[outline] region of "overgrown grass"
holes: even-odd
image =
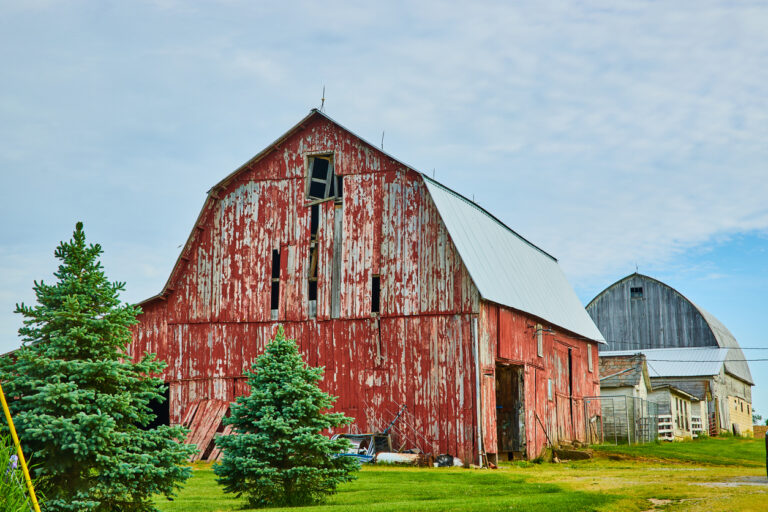
[[[323,506],[301,507],[301,511],[325,511],[334,510],[376,512],[408,510],[427,511],[458,510],[462,511],[517,510],[549,512],[556,511],[593,511],[617,498],[609,495],[573,490],[549,483],[538,483],[518,474],[506,471],[468,470],[453,468],[428,469],[375,467],[362,469],[357,481],[344,485]],[[195,474],[174,502],[158,499],[156,503],[163,512],[188,511],[212,512],[240,510],[245,502],[223,494],[215,482],[215,476],[209,466],[196,466]],[[294,509],[269,509],[274,510],[298,510]]]
[[[698,464],[732,466],[755,467],[765,467],[765,445],[763,440],[734,437],[725,437],[705,438],[682,442],[661,442],[639,445],[600,445],[592,447],[598,452],[604,454],[619,454],[639,458],[663,460],[671,460]]]

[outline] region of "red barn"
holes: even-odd
[[[241,372],[253,362],[281,323],[289,337],[296,339],[309,365],[325,367],[324,389],[339,397],[335,408],[355,418],[354,431],[374,431],[384,428],[404,404],[407,411],[395,427],[395,445],[460,456],[465,462],[478,462],[482,457],[537,456],[547,444],[583,439],[586,413],[582,397],[600,395],[596,344],[604,341],[553,257],[524,239],[481,207],[374,147],[315,109],[283,136],[213,187],[168,280],[159,295],[140,303],[144,311],[135,330],[133,353],[154,352],[169,364],[163,376],[170,387],[169,421],[193,425],[189,441],[208,447],[228,403],[247,389]]]

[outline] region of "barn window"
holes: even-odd
[[[548,379],[547,384],[548,384],[547,391],[548,400],[553,400],[553,386],[552,379]]]
[[[587,347],[588,367],[588,371],[593,374],[593,366],[592,349],[592,345],[588,343]]]
[[[536,327],[537,349],[537,353],[538,357],[543,357],[543,329],[541,324],[537,324]]]
[[[630,290],[630,295],[631,299],[642,299],[643,297],[643,288],[641,287],[631,287]]]
[[[380,275],[372,275],[371,298],[371,313],[379,313],[380,309]]]
[[[332,154],[325,155],[314,155],[308,158],[308,171],[307,194],[308,199],[313,200],[338,199],[342,197],[343,193],[343,186],[342,177],[336,175],[334,171],[333,158]]]
[[[309,308],[309,316],[315,319],[317,310],[317,286],[318,264],[318,245],[319,211],[319,204],[310,205],[310,238],[309,261],[307,280]]]
[[[277,311],[279,307],[279,296],[280,274],[280,251],[276,249],[272,251],[271,289],[271,308],[273,311]]]

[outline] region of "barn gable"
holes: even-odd
[[[752,385],[753,381],[746,359],[736,339],[721,322],[673,288],[662,282],[645,275],[634,273],[616,282],[597,295],[586,307],[588,312],[608,340],[607,350],[654,349],[670,348],[717,347],[729,350],[724,366],[728,373]],[[696,359],[696,355],[685,356],[686,360]]]
[[[269,146],[211,188],[197,221],[161,293],[141,303],[167,297],[174,289],[191,285],[184,282],[184,268],[190,270],[204,290],[217,286],[213,237],[227,237],[223,233],[203,235],[203,226],[212,219],[215,226],[232,220],[241,228],[273,228],[279,230],[278,238],[297,254],[310,249],[301,246],[302,233],[309,219],[297,218],[258,220],[258,209],[274,208],[263,190],[272,184],[258,181],[284,179],[282,194],[300,203],[303,192],[306,162],[298,160],[285,149],[290,139],[300,136],[299,151],[305,153],[328,151],[326,130],[321,125],[330,125],[331,139],[337,157],[335,173],[345,177],[343,185],[353,193],[355,187],[372,185],[378,191],[373,196],[377,203],[370,205],[348,205],[360,212],[363,230],[343,241],[344,245],[365,244],[364,253],[372,255],[382,235],[365,232],[365,220],[374,215],[386,215],[388,207],[395,209],[400,205],[378,203],[393,189],[413,211],[422,211],[420,226],[392,226],[392,232],[402,227],[417,231],[434,220],[439,227],[438,237],[457,251],[460,261],[448,262],[456,266],[460,278],[446,286],[456,289],[464,303],[479,291],[480,298],[530,314],[590,340],[604,342],[603,337],[581,304],[555,258],[523,238],[479,206],[370,144],[314,108],[308,115]],[[447,297],[442,275],[420,275],[420,282],[378,265],[379,258],[370,257],[353,268],[343,267],[342,272],[357,273],[351,277],[362,285],[374,275],[381,274],[382,304],[393,304],[402,294],[419,296],[419,305],[404,309],[423,312],[438,310]],[[257,317],[259,311],[267,311],[269,288],[262,286],[244,295]],[[199,296],[193,310],[207,310],[197,319],[209,321],[226,304]],[[357,162],[364,162],[366,169],[379,171],[382,176],[357,176]],[[266,268],[239,269],[236,262],[227,262],[234,273],[251,271],[259,275],[270,270]],[[345,306],[346,315],[361,316],[367,304]],[[401,249],[399,239],[384,241],[384,251]],[[326,203],[320,213],[324,221],[332,219],[335,212]],[[426,257],[451,258],[450,252]],[[303,296],[285,297],[305,304]],[[298,264],[300,259],[289,255],[289,264]],[[247,237],[237,243],[248,245],[251,239]],[[254,249],[268,254],[269,247]],[[300,311],[295,318],[306,316],[306,311]],[[326,144],[313,146],[321,138]],[[200,246],[209,246],[207,253]]]

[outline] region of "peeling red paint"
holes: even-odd
[[[546,335],[545,358],[537,357],[534,325],[539,321],[517,311],[481,300],[418,173],[393,160],[321,115],[314,115],[286,137],[272,151],[260,156],[212,190],[163,294],[144,303],[139,325],[134,329],[133,353],[154,352],[169,363],[163,375],[170,386],[171,422],[178,423],[194,401],[215,399],[229,401],[248,391],[242,373],[262,351],[280,323],[289,337],[296,339],[309,365],[326,367],[323,389],[339,397],[334,407],[355,418],[354,430],[382,430],[404,404],[408,410],[394,431],[394,447],[417,447],[426,452],[456,454],[468,463],[477,461],[475,362],[472,357],[472,320],[478,317],[484,442],[487,453],[496,453],[495,367],[498,362],[524,366],[527,455],[535,457],[546,443],[543,427],[553,440],[583,438],[583,396],[599,394],[597,374],[586,373],[586,342],[560,331]],[[310,208],[305,195],[306,155],[313,152],[333,153],[336,172],[343,177],[344,194],[340,206],[330,200],[319,204],[317,291],[316,318],[311,318],[307,283],[310,249]],[[280,250],[280,297],[276,321],[270,308],[272,250]],[[380,314],[371,314],[371,280],[374,273],[381,276]],[[339,296],[334,298],[333,273],[334,250],[341,259]],[[573,391],[567,389],[567,347],[571,347]],[[547,379],[555,380],[554,404],[547,399]],[[338,300],[338,318],[333,318],[334,300]],[[576,413],[571,425],[570,400]]]

